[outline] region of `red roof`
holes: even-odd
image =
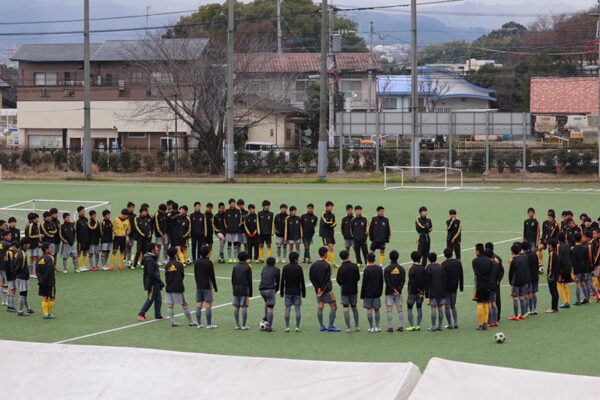
[[[240,54],[236,55],[236,61],[238,65],[238,69],[245,72],[258,73],[279,73],[294,72],[298,73],[317,72],[320,70],[320,53],[261,53],[259,54]],[[353,72],[367,72],[369,68],[369,53],[341,53],[336,56],[336,64],[338,69],[342,71]],[[381,65],[377,57],[374,57],[373,69],[378,71],[382,71]]]
[[[591,114],[596,115],[598,111],[598,77],[570,77],[566,78],[556,77],[535,77],[531,78],[530,99],[530,113],[535,114]]]

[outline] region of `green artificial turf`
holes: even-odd
[[[167,320],[141,324],[135,317],[145,298],[142,283],[142,271],[90,272],[57,276],[56,320],[42,320],[36,281],[32,279],[29,299],[37,313],[24,319],[7,312],[0,313],[0,338],[14,340],[139,347],[223,354],[327,360],[413,362],[423,369],[432,356],[455,360],[495,365],[579,374],[597,375],[595,357],[590,356],[588,344],[593,343],[593,335],[600,327],[597,316],[600,306],[596,303],[548,315],[542,313],[549,305],[549,294],[542,276],[537,308],[542,314],[517,322],[507,321],[513,309],[508,286],[502,288],[503,311],[500,327],[483,332],[476,332],[476,308],[471,299],[473,276],[470,264],[475,243],[488,241],[497,242],[496,251],[508,265],[510,243],[520,235],[527,208],[536,207],[540,221],[548,208],[554,208],[558,215],[564,209],[588,213],[594,218],[599,214],[596,185],[552,185],[512,184],[493,189],[454,191],[421,190],[383,191],[381,184],[244,184],[214,185],[119,182],[33,182],[5,181],[0,184],[0,202],[2,206],[32,199],[106,200],[112,202],[113,218],[127,201],[150,203],[153,212],[159,203],[171,198],[191,207],[195,201],[219,203],[231,197],[259,205],[265,198],[270,200],[275,213],[282,202],[297,206],[302,213],[307,203],[315,202],[317,214],[321,212],[326,200],[333,200],[338,220],[342,219],[346,203],[362,205],[366,216],[371,218],[377,205],[384,205],[394,233],[388,249],[399,249],[402,262],[406,262],[415,246],[414,222],[420,205],[426,205],[433,222],[432,250],[441,253],[445,244],[444,222],[449,208],[456,208],[463,223],[463,261],[465,265],[465,292],[458,295],[459,331],[427,332],[431,313],[425,306],[421,332],[367,333],[366,311],[360,308],[362,333],[322,333],[318,331],[314,290],[309,286],[302,310],[302,333],[283,333],[283,300],[278,297],[272,334],[259,331],[258,324],[262,316],[264,304],[261,298],[250,301],[249,324],[253,330],[244,332],[234,330],[231,286],[228,279],[218,279],[219,290],[214,301],[213,321],[220,327],[212,331],[187,327],[183,316],[179,316],[180,327],[172,328]],[[186,277],[186,294],[193,315],[195,286],[192,275]],[[231,265],[217,265],[217,276],[230,277]],[[498,346],[492,336],[499,331],[506,333],[507,343]],[[343,313],[339,309],[335,325],[344,329]],[[336,256],[342,248],[342,237],[337,232]],[[254,279],[259,279],[261,266],[254,265]],[[382,328],[387,327],[385,310],[382,310]],[[254,282],[254,296],[258,295],[258,282]],[[313,245],[312,254],[315,259],[317,246]],[[335,292],[339,298],[339,288],[334,282]],[[309,265],[304,265],[307,281]],[[163,315],[167,315],[167,306],[163,304]],[[181,307],[176,306],[176,313],[181,314]]]

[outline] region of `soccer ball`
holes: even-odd
[[[189,265],[193,263],[193,260],[191,258],[187,258],[185,262],[188,266]]]
[[[505,333],[499,332],[495,334],[494,339],[496,343],[501,344],[505,342],[506,338],[504,334]]]
[[[259,325],[261,331],[266,331],[269,327],[269,323],[266,321],[262,320]]]
[[[544,273],[544,268],[543,266],[539,266],[539,267],[538,271],[540,275],[543,275]]]

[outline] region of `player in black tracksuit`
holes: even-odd
[[[315,290],[318,308],[317,315],[321,331],[341,332],[340,330],[334,326],[337,308],[335,297],[332,291],[332,283],[331,279],[332,269],[332,265],[327,261],[328,255],[328,249],[322,246],[319,250],[320,259],[311,265],[309,272],[309,278]],[[329,327],[325,327],[323,323],[323,308],[326,303],[330,305],[329,323]]]
[[[287,255],[287,249],[285,241],[285,230],[286,220],[288,216],[286,204],[280,204],[280,212],[274,216],[273,224],[274,232],[276,237],[277,257],[277,262],[285,262]],[[281,252],[283,248],[283,258],[281,258]]]
[[[233,263],[235,257],[236,259],[240,251],[239,229],[242,224],[242,216],[241,211],[237,208],[235,199],[229,199],[229,208],[225,210],[224,215],[225,232],[227,244],[227,250],[229,263]],[[233,259],[232,256],[232,246],[233,248]]]
[[[422,318],[422,308],[423,300],[428,284],[428,274],[423,265],[419,263],[421,256],[417,251],[411,253],[412,264],[408,269],[408,282],[407,289],[408,293],[407,300],[408,313],[407,311],[409,326],[406,331],[419,331]],[[417,324],[414,326],[412,310],[414,303],[417,307]]]
[[[447,247],[444,251],[444,257],[447,259],[441,263],[444,270],[444,288],[446,293],[445,310],[445,314],[448,324],[444,327],[447,329],[458,329],[458,316],[456,306],[457,291],[460,290],[462,293],[464,289],[464,279],[463,266],[460,260],[452,258],[453,250]]]
[[[444,315],[442,312],[442,308],[445,301],[446,294],[444,284],[444,270],[442,266],[437,263],[437,254],[432,252],[427,256],[430,263],[426,268],[428,275],[428,290],[427,294],[430,300],[431,312],[431,326],[427,331],[441,331]]]
[[[306,288],[304,274],[302,268],[298,263],[299,254],[292,252],[289,257],[290,263],[284,266],[281,273],[280,288],[280,296],[285,298],[285,312],[284,316],[286,325],[285,332],[289,332],[289,324],[291,309],[293,305],[295,309],[296,323],[296,332],[300,332],[301,310],[302,298],[304,298],[306,294]]]
[[[250,204],[248,208],[249,212],[244,218],[244,227],[247,237],[247,242],[248,254],[250,258],[256,260],[254,261],[258,263],[260,259],[259,256],[259,245],[260,241],[258,233],[258,217],[256,213],[254,204]]]
[[[183,263],[176,259],[177,255],[177,249],[169,249],[168,252],[169,260],[165,266],[165,282],[166,300],[168,308],[168,312],[169,318],[173,327],[179,326],[179,323],[175,320],[174,305],[178,304],[182,306],[184,314],[188,321],[188,326],[197,326],[196,322],[192,320],[191,314],[186,300],[184,294],[185,290],[184,283],[184,279],[185,275]]]
[[[202,328],[202,307],[205,306],[207,325],[207,329],[213,329],[218,327],[212,324],[212,313],[213,291],[217,292],[218,291],[215,273],[214,261],[209,258],[210,249],[206,246],[202,246],[200,249],[200,258],[196,259],[194,266],[194,273],[196,284],[196,317],[198,326]]]
[[[398,263],[399,253],[394,250],[390,252],[390,259],[391,263],[384,270],[384,280],[386,285],[385,290],[388,327],[387,332],[393,332],[393,308],[395,304],[398,313],[399,321],[398,331],[403,332],[403,318],[402,297],[401,297],[406,278],[406,270]]]
[[[528,313],[533,315],[537,315],[537,296],[539,281],[539,264],[540,262],[537,255],[535,251],[530,248],[529,242],[523,242],[522,244],[523,254],[525,254],[528,262],[529,270],[529,278],[530,276],[529,289],[526,298]]]
[[[549,239],[552,238],[557,239],[558,234],[561,230],[560,225],[555,219],[555,211],[551,208],[548,212],[548,219],[542,223],[541,235],[540,240],[540,245],[538,251],[538,256],[540,263],[540,267],[543,267],[543,251],[546,247]]]
[[[380,332],[379,324],[380,322],[380,310],[381,306],[380,299],[383,292],[384,284],[382,266],[374,264],[375,260],[375,255],[370,253],[367,257],[367,265],[364,270],[361,288],[360,298],[363,300],[364,306],[367,310],[367,316],[370,328],[370,332]],[[373,310],[375,314],[375,323],[373,327]]]
[[[312,262],[310,254],[310,247],[313,241],[316,226],[319,220],[317,216],[314,213],[314,206],[311,202],[307,206],[307,212],[301,216],[301,221],[303,233],[303,237],[302,239],[304,246],[304,250],[303,263],[310,263]]]
[[[520,243],[514,243],[511,248],[512,257],[509,263],[509,281],[512,288],[513,306],[514,316],[508,319],[513,320],[526,319],[527,307],[525,297],[525,288],[531,279],[529,275],[529,266],[527,258],[524,254],[520,254],[521,248]],[[520,304],[521,314],[519,314],[519,302]]]
[[[416,220],[415,223],[416,230],[418,234],[417,245],[417,251],[421,256],[421,262],[423,266],[427,265],[427,259],[430,249],[430,245],[431,245],[429,233],[433,230],[432,225],[431,219],[427,218],[428,211],[426,207],[422,206],[419,210],[419,216]]]
[[[225,208],[224,203],[220,202],[218,205],[217,213],[213,216],[212,221],[212,225],[214,233],[218,237],[219,241],[219,257],[218,262],[223,264],[224,260],[224,250],[226,238],[225,227]]]
[[[447,233],[446,243],[447,243],[446,247],[452,249],[454,253],[456,259],[461,260],[461,242],[462,224],[460,220],[456,218],[456,210],[452,209],[449,211],[450,219],[447,220],[445,225]]]
[[[492,259],[484,255],[484,244],[476,244],[476,258],[473,259],[472,264],[475,278],[478,325],[477,330],[486,330],[489,316],[489,306],[492,272],[494,268]]]
[[[194,202],[194,212],[190,213],[191,236],[191,248],[192,252],[191,256],[194,261],[200,257],[200,249],[205,242],[207,233],[207,225],[206,220],[204,215],[201,211],[201,202]]]
[[[132,265],[131,264],[131,269],[135,269],[137,266],[143,255],[146,250],[148,244],[150,244],[152,237],[152,220],[148,216],[148,208],[141,208],[139,214],[139,215],[134,218],[134,224],[131,230],[136,232],[134,236],[136,241],[136,251]]]
[[[270,203],[268,200],[264,200],[262,203],[263,210],[257,213],[258,225],[258,232],[260,244],[259,245],[259,262],[264,262],[264,249],[265,243],[268,249],[267,253],[267,257],[272,257],[271,243],[272,245],[272,236],[274,232],[274,217],[273,212],[270,211]]]
[[[359,332],[359,315],[357,306],[358,283],[360,280],[360,272],[357,264],[350,262],[348,251],[341,251],[340,256],[342,262],[336,273],[336,280],[341,289],[341,301],[344,308],[344,317],[347,328],[347,332],[351,332],[350,309],[352,309],[355,325],[355,330]]]
[[[294,244],[296,252],[300,253],[300,246],[302,239],[303,234],[302,229],[301,218],[296,214],[298,209],[294,206],[290,206],[290,215],[286,218],[285,223],[284,241],[289,245],[289,249],[290,253],[294,250]]]
[[[90,242],[90,236],[87,217],[85,215],[85,208],[82,206],[77,207],[78,217],[75,223],[75,227],[77,246],[77,261],[78,267],[80,271],[87,271],[87,258]],[[81,255],[83,257],[80,259]]]
[[[251,266],[247,261],[247,255],[245,252],[241,252],[238,256],[239,261],[233,268],[231,281],[233,292],[234,317],[236,325],[236,329],[248,330],[249,329],[246,325],[247,317],[247,310],[249,299],[252,295],[253,291],[252,270]],[[239,309],[242,308],[242,326],[239,322]]]
[[[279,289],[280,281],[280,270],[276,267],[274,258],[268,258],[267,263],[263,268],[261,272],[261,277],[259,285],[259,289],[261,296],[265,302],[265,307],[263,320],[268,322],[267,332],[273,332],[273,313],[276,300],[276,293]]]
[[[345,250],[349,252],[351,247],[352,247],[353,241],[351,229],[351,222],[354,217],[353,214],[353,206],[349,204],[346,207],[347,214],[342,218],[340,226],[341,231],[344,241],[345,246]]]
[[[559,292],[558,294],[557,286],[560,268],[558,255],[556,251],[557,244],[557,240],[553,238],[549,238],[545,244],[548,250],[548,254],[547,277],[548,285],[551,296],[551,307],[545,313],[555,313],[559,311],[558,308]]]
[[[558,242],[557,251],[559,268],[558,277],[558,291],[562,298],[563,302],[558,308],[570,308],[570,296],[568,283],[572,282],[572,270],[571,247],[567,241],[565,232],[560,232],[557,237]]]
[[[49,211],[51,216],[51,221],[54,225],[56,230],[56,234],[54,236],[54,247],[53,252],[54,250],[53,256],[55,257],[58,255],[60,247],[61,241],[58,233],[60,228],[61,223],[60,222],[58,218],[58,209],[52,207]],[[15,238],[14,234],[13,236],[13,240],[17,240],[17,241],[21,240],[19,238]]]
[[[378,205],[377,210],[377,215],[371,219],[368,229],[368,234],[371,241],[370,252],[374,254],[376,250],[380,250],[380,264],[384,266],[385,260],[385,249],[387,244],[391,238],[391,226],[388,218],[384,216],[384,207]]]
[[[333,249],[335,242],[334,232],[337,224],[335,216],[332,211],[334,206],[334,203],[330,201],[327,201],[325,206],[326,210],[321,214],[319,225],[319,235],[322,239],[323,245],[327,246],[328,252],[327,256],[327,260],[335,267],[335,257]]]
[[[369,233],[369,226],[367,218],[362,215],[362,207],[358,204],[355,208],[355,216],[351,222],[351,229],[356,259],[358,266],[361,266],[363,263],[362,259],[364,258],[365,262],[368,253],[367,240]],[[360,257],[362,252],[362,258]]]

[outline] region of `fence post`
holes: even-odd
[[[380,164],[380,123],[379,119],[380,115],[379,110],[379,106],[378,106],[376,114],[376,135],[377,139],[376,148],[376,164],[375,173],[380,173],[379,162]]]
[[[490,157],[489,148],[490,144],[489,139],[489,112],[486,112],[486,127],[485,125],[486,130],[485,157],[485,164],[486,162],[484,175],[488,175],[489,174],[490,162]]]
[[[451,110],[449,116],[449,163],[448,167],[452,168],[453,166],[453,120],[454,114]]]
[[[343,112],[340,113],[340,118],[338,118],[339,124],[339,155],[339,168],[338,173],[345,173],[343,165],[343,121],[344,115],[343,117]]]
[[[522,171],[524,175],[527,171],[527,167],[526,152],[527,148],[526,139],[526,117],[527,113],[523,112],[522,115],[522,124],[523,144],[523,162]]]

